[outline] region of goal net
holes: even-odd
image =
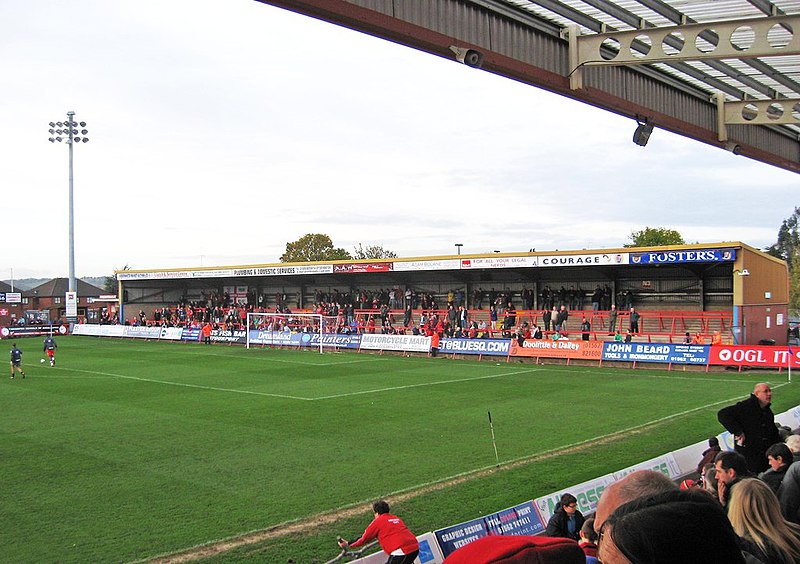
[[[340,318],[307,313],[261,313],[247,312],[247,335],[246,346],[280,346],[311,347],[318,349],[321,354],[323,351],[323,335],[336,332],[340,322]]]

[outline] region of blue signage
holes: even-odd
[[[443,338],[440,343],[439,351],[445,353],[453,353],[475,355],[508,356],[510,348],[510,339],[469,339]]]
[[[317,333],[294,333],[279,331],[274,331],[250,329],[250,343],[256,345],[290,346],[299,347],[318,347],[320,342],[320,335]],[[350,334],[324,333],[321,337],[323,347],[331,347],[357,349],[360,345],[360,335],[356,334]]]
[[[461,547],[486,536],[513,535],[535,535],[544,531],[545,526],[532,501],[529,501],[514,507],[477,519],[439,530],[434,533],[445,557]]]
[[[630,258],[630,262],[635,265],[654,264],[688,263],[707,262],[729,262],[734,261],[736,257],[736,253],[735,249],[710,249],[706,250],[664,251],[659,251],[643,253],[631,253]]]
[[[357,349],[360,345],[360,335],[356,334],[323,333],[321,337],[323,347],[331,347]],[[319,347],[320,335],[317,333],[299,333],[300,339],[299,346],[308,346]]]
[[[181,340],[188,341],[199,341],[201,334],[201,328],[184,328],[181,334]]]
[[[427,564],[436,561],[433,551],[428,540],[423,540],[419,542],[419,553],[418,557],[421,564]]]
[[[707,364],[709,360],[709,345],[655,343],[645,343],[603,342],[602,360],[617,361],[628,361],[662,363],[693,364]]]

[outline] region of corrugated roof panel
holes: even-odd
[[[579,23],[569,19],[567,9],[575,10],[604,24],[612,30],[632,30],[630,17],[619,10],[635,15],[648,25],[667,27],[677,25],[673,22],[683,16],[687,22],[709,22],[766,17],[765,12],[774,4],[777,14],[794,15],[800,14],[800,0],[779,0],[773,3],[739,0],[562,0],[541,0],[545,4],[562,13],[556,13],[531,0],[501,0],[525,13],[540,17],[563,27]],[[737,59],[727,59],[717,62],[691,61],[675,66],[659,63],[648,65],[710,96],[718,91],[722,84],[730,86],[733,90],[725,93],[730,100],[736,91],[740,96],[764,99],[771,95],[800,100],[800,90],[793,83],[800,82],[800,56],[779,56],[763,57],[754,62]],[[631,73],[620,74],[605,66],[602,71],[584,69],[585,76],[609,92],[632,87]],[[656,106],[670,103],[659,98],[659,92],[644,81],[640,91]],[[789,42],[790,32],[777,26],[768,36],[773,45]],[[733,42],[742,46],[752,43],[754,36],[751,30],[743,29],[734,34]],[[798,133],[800,127],[792,125],[778,126]],[[595,30],[580,26],[582,34],[593,34]],[[624,86],[614,85],[614,81],[624,76]]]

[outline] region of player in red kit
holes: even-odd
[[[415,535],[409,530],[400,518],[389,513],[390,509],[389,504],[382,499],[373,504],[375,518],[366,529],[363,535],[355,541],[349,543],[343,539],[339,539],[338,543],[341,548],[354,548],[370,542],[376,538],[384,551],[390,557],[385,564],[412,564],[419,554],[419,545]]]

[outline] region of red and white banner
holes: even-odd
[[[750,366],[770,368],[788,368],[791,360],[791,368],[800,368],[800,349],[769,346],[721,345],[719,346],[711,346],[709,352],[709,364],[713,365],[736,366]]]

